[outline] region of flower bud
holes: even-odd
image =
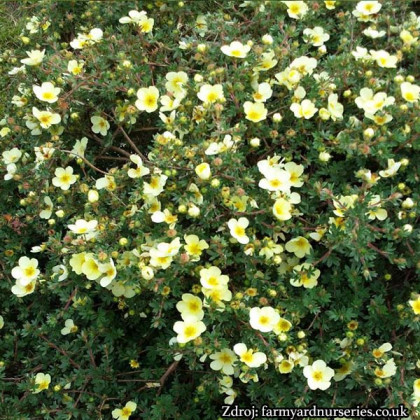
[[[413,228],[413,226],[409,224],[405,224],[403,227],[403,229],[406,233],[410,234],[412,232]]]
[[[414,207],[414,201],[410,198],[406,198],[402,203],[402,208],[407,209],[412,209],[410,208]]]
[[[250,144],[251,146],[252,147],[256,148],[260,146],[260,142],[261,143],[259,138],[254,138],[250,140]]]
[[[375,134],[375,130],[373,128],[369,127],[363,131],[363,136],[365,140],[368,140],[372,138]]]
[[[322,162],[328,162],[331,158],[331,157],[330,153],[326,152],[320,152],[319,155],[319,160]]]
[[[188,215],[192,217],[198,217],[200,214],[200,210],[197,206],[193,205],[188,209]]]
[[[214,179],[212,179],[211,182],[211,186],[215,188],[219,187],[220,185],[220,180],[216,178]]]
[[[263,35],[262,39],[262,43],[266,45],[270,45],[273,44],[273,37],[271,35],[267,34]]]
[[[88,201],[91,203],[97,202],[99,198],[99,194],[98,191],[94,190],[89,190],[88,193]]]
[[[141,275],[145,280],[149,280],[153,279],[154,275],[154,272],[152,268],[148,266],[147,266],[141,269]]]
[[[203,76],[199,74],[196,74],[194,77],[194,81],[197,83],[201,83],[203,80]]]
[[[200,179],[204,180],[208,180],[211,176],[211,171],[210,167],[208,163],[200,163],[195,169],[196,174],[198,175]]]
[[[280,113],[276,113],[272,115],[273,122],[278,123],[280,123],[283,119],[282,115]]]
[[[303,339],[306,335],[304,331],[298,331],[297,335],[299,339]]]

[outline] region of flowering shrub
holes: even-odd
[[[297,407],[405,406],[415,420],[420,399],[420,337],[419,228],[419,83],[417,69],[420,21],[410,2],[281,1],[207,2],[39,2],[33,6],[16,46],[2,51],[0,71],[8,86],[1,100],[1,204],[0,412],[2,418],[61,419],[76,418],[215,419],[221,414],[221,404]]]

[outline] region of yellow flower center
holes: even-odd
[[[166,221],[168,223],[173,223],[177,221],[177,216],[173,215],[169,215],[171,216],[167,216]]]
[[[414,101],[415,99],[415,97],[413,93],[411,92],[406,92],[405,95],[405,99],[408,101]]]
[[[280,202],[275,205],[275,210],[277,214],[282,215],[286,214],[288,212],[287,207],[284,202]]]
[[[218,279],[215,277],[213,276],[208,279],[208,284],[210,284],[212,286],[217,286],[218,284]]]
[[[25,292],[27,293],[31,293],[34,289],[34,284],[32,283],[30,283],[24,287]]]
[[[197,330],[195,326],[188,326],[187,328],[186,326],[184,333],[185,337],[190,338],[188,337],[192,337],[197,334]]]
[[[42,95],[43,99],[48,100],[50,100],[54,98],[54,94],[51,92],[44,92]]]
[[[244,236],[245,234],[245,230],[244,228],[240,226],[236,226],[234,230],[234,231],[237,237],[238,236]]]
[[[43,115],[40,117],[40,121],[45,124],[49,124],[51,120],[51,116],[47,115]]]
[[[383,356],[383,352],[382,351],[378,349],[374,349],[372,352],[372,353],[375,358],[379,358]]]
[[[290,324],[285,320],[281,320],[279,323],[279,329],[282,331],[287,332],[290,328]]]
[[[323,377],[323,375],[322,371],[314,371],[312,374],[313,379],[316,381],[321,381]]]
[[[281,362],[281,364],[282,370],[287,371],[291,370],[292,366],[292,365],[289,361],[285,361],[285,360]]]
[[[298,14],[300,11],[300,6],[297,4],[292,4],[290,7],[290,11],[294,14]]]
[[[302,284],[306,285],[310,280],[310,277],[309,279],[306,273],[302,273],[301,276],[301,280]]]
[[[259,321],[260,324],[263,325],[268,325],[270,321],[269,317],[262,315],[264,316],[260,316]]]
[[[254,110],[251,110],[248,114],[249,119],[252,120],[256,120],[260,118],[261,114],[258,112]]]
[[[65,174],[61,176],[61,182],[64,183],[69,183],[70,181],[70,175],[66,174]]]
[[[221,360],[224,364],[228,364],[232,363],[232,359],[231,358],[228,354],[224,353],[220,356],[220,362]]]
[[[35,275],[35,268],[33,267],[28,267],[24,269],[25,276],[30,277],[31,277]]]
[[[48,381],[43,381],[38,384],[38,388],[41,390],[47,389],[49,385]]]
[[[189,252],[194,255],[197,255],[201,253],[201,250],[198,244],[191,244],[188,248]]]
[[[212,300],[216,302],[220,302],[222,297],[221,294],[221,290],[215,289],[214,290],[213,289],[209,295],[209,296]]]
[[[416,300],[415,302],[414,300],[413,306],[412,304],[413,308],[413,309],[416,314],[420,313],[420,300]]]
[[[241,51],[237,50],[232,50],[231,52],[231,56],[237,57],[241,57],[242,53],[241,55]]]
[[[209,102],[213,102],[217,100],[218,96],[216,92],[211,92],[209,93],[208,93],[207,97],[207,101]]]
[[[153,188],[157,188],[159,185],[159,180],[156,178],[152,178],[151,183],[150,181],[150,186]]]
[[[252,350],[248,350],[248,351],[241,355],[241,361],[248,363],[252,362],[253,359]]]
[[[272,179],[274,180],[270,180],[270,184],[273,188],[277,188],[281,186],[282,183],[281,183],[279,179]]]
[[[296,242],[296,246],[299,248],[304,248],[306,246],[306,242],[305,239],[301,238],[297,241]]]
[[[188,305],[188,307],[190,311],[191,312],[195,312],[199,311],[200,308],[197,302],[190,302]]]
[[[130,409],[126,407],[125,407],[120,411],[122,411],[122,415],[127,417],[131,415],[131,413],[132,413]]]
[[[154,106],[156,102],[155,97],[154,95],[147,95],[145,99],[145,101],[146,105],[150,107]]]
[[[386,121],[386,117],[384,116],[375,116],[375,122],[380,125],[384,124]]]
[[[166,264],[166,261],[167,263],[169,257],[158,257],[157,260],[159,264]]]

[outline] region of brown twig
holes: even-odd
[[[120,130],[126,139],[129,144],[131,145],[134,150],[145,162],[150,164],[150,163],[146,156],[143,155],[132,140],[128,135],[124,129],[120,126],[119,125]]]
[[[388,253],[378,248],[374,245],[372,243],[368,243],[367,246],[372,249],[374,250],[383,256],[387,258],[389,258]]]
[[[76,294],[78,290],[78,288],[76,287],[71,294],[64,308],[64,312],[65,311],[68,309],[70,305],[72,300]]]
[[[67,357],[69,361],[75,368],[79,369],[81,368],[80,365],[75,362],[64,350],[60,348],[56,345],[48,340],[49,339],[42,334],[39,334],[39,337],[47,343],[49,347],[56,349],[58,351],[66,357]]]
[[[159,396],[161,392],[164,385],[168,378],[176,369],[178,367],[179,361],[174,361],[168,368],[164,374],[162,376],[159,381],[160,385],[160,388],[158,392],[158,394]]]
[[[332,248],[328,250],[322,257],[312,264],[314,266],[318,265],[318,264],[324,260],[329,257],[333,250],[333,248]]]
[[[60,151],[68,154],[73,155],[81,159],[90,167],[101,174],[108,175],[108,172],[106,172],[98,168],[88,161],[86,158],[71,151],[65,150],[60,149]]]

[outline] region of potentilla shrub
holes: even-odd
[[[9,85],[1,98],[1,200],[0,417],[8,419],[137,419],[216,419],[223,405],[287,407],[396,407],[402,403],[415,420],[420,399],[419,285],[419,97],[418,60],[420,20],[410,2],[373,1],[121,2],[39,2],[33,4],[16,48],[1,51],[1,76]]]

